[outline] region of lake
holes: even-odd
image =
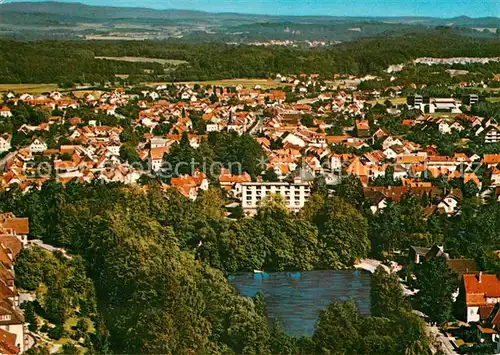
[[[338,271],[281,272],[260,274],[248,273],[240,273],[232,275],[227,279],[242,296],[253,297],[260,291],[265,297],[266,310],[271,324],[278,317],[287,333],[296,336],[306,335],[311,336],[314,331],[314,327],[319,311],[327,307],[333,299],[344,301],[350,298],[354,299],[362,315],[367,315],[370,311],[370,299],[371,275],[367,272],[355,270],[342,270]]]

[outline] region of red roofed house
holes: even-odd
[[[356,128],[357,136],[360,137],[367,137],[370,135],[370,131],[369,124],[368,120],[360,120],[356,121]]]
[[[481,312],[484,313],[489,307],[490,311],[497,303],[500,303],[500,279],[494,274],[483,274],[480,272],[477,274],[464,274],[462,280],[459,296],[459,300],[465,305],[465,320],[468,322],[479,322],[481,319]]]
[[[242,189],[241,183],[251,182],[251,178],[249,174],[245,172],[240,175],[233,175],[228,169],[222,168],[218,179],[221,187],[222,188],[228,191],[232,191],[233,195],[237,196],[241,195]]]
[[[20,350],[17,346],[16,343],[16,335],[8,332],[0,328],[0,353],[10,355],[19,354]]]
[[[6,106],[5,106],[0,109],[0,117],[9,118],[13,116],[13,115],[10,109]]]
[[[27,236],[29,233],[29,222],[27,218],[20,218],[16,217],[11,213],[2,213],[0,216],[0,236],[3,235],[15,236],[22,244],[24,247],[27,243]]]
[[[160,170],[162,166],[163,162],[163,158],[164,154],[168,153],[169,149],[168,147],[154,147],[156,148],[151,148],[150,153],[150,161],[151,169],[156,172]]]

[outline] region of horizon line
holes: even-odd
[[[105,8],[136,9],[156,11],[160,12],[165,11],[183,11],[197,13],[203,13],[217,15],[230,15],[253,16],[259,16],[273,18],[281,18],[285,17],[294,18],[349,18],[353,19],[362,18],[374,19],[395,18],[393,19],[402,18],[433,19],[449,20],[463,17],[473,19],[482,19],[491,18],[500,20],[500,16],[484,16],[474,17],[464,14],[451,17],[428,16],[420,15],[376,15],[374,16],[368,15],[288,15],[284,14],[280,15],[275,15],[263,13],[254,13],[227,11],[216,11],[192,9],[171,7],[167,8],[158,8],[139,6],[100,5],[93,5],[84,3],[80,1],[66,0],[45,0],[41,1],[35,0],[24,0],[18,1],[14,0],[10,1],[8,0],[3,2],[0,0],[0,8],[5,5],[12,4],[27,4],[31,3],[46,4],[50,3],[59,4],[70,4],[88,6],[86,7]]]

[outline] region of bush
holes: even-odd
[[[47,333],[50,338],[56,340],[58,340],[63,337],[64,333],[64,329],[62,326],[58,325],[50,329],[49,330]]]
[[[49,332],[51,328],[46,324],[48,323],[44,323],[40,328],[40,332],[47,333]]]

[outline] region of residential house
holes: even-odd
[[[3,106],[0,110],[0,117],[7,118],[9,118],[13,116],[13,115],[11,111],[7,106]]]
[[[156,147],[150,149],[150,158],[149,156],[150,166],[151,170],[155,172],[159,171],[162,167],[164,154],[168,153],[169,149],[168,147]]]
[[[233,196],[238,198],[241,197],[242,189],[242,183],[246,183],[251,182],[251,178],[249,174],[245,172],[240,175],[233,175],[228,169],[222,168],[218,180],[221,187],[227,191],[231,191]]]
[[[484,154],[483,158],[481,162],[483,164],[487,165],[487,167],[492,168],[490,167],[495,167],[500,164],[500,154]]]
[[[42,153],[49,148],[42,138],[34,138],[28,147],[30,153]]]
[[[176,177],[172,178],[170,182],[171,186],[175,188],[183,195],[191,200],[195,200],[197,197],[199,189],[203,190],[207,190],[209,186],[208,180],[205,174],[197,171],[193,173],[193,176],[185,175],[180,177]]]
[[[488,126],[482,133],[484,136],[484,142],[487,143],[499,143],[500,141],[500,128],[496,126]]]
[[[500,280],[496,274],[484,274],[480,272],[476,274],[463,274],[462,281],[459,293],[459,301],[463,308],[464,320],[468,322],[479,322],[481,318],[481,313],[489,313],[497,303],[500,303]]]
[[[15,236],[22,244],[23,246],[27,246],[27,236],[29,233],[29,223],[28,218],[20,218],[11,213],[0,213],[0,234],[3,235]]]
[[[491,186],[495,187],[500,186],[500,169],[496,168],[498,167],[493,167],[489,169],[489,170],[491,174],[490,179],[491,183],[490,187]]]
[[[370,129],[368,120],[357,120],[355,126],[356,126],[356,130],[357,136],[361,138],[365,138],[370,136]]]
[[[448,215],[452,215],[456,213],[458,209],[459,204],[462,199],[461,193],[458,191],[455,192],[451,192],[446,195],[439,203],[437,207],[442,210]]]
[[[4,134],[0,134],[0,153],[2,153],[10,150],[11,148],[11,137],[9,134],[5,133]]]

